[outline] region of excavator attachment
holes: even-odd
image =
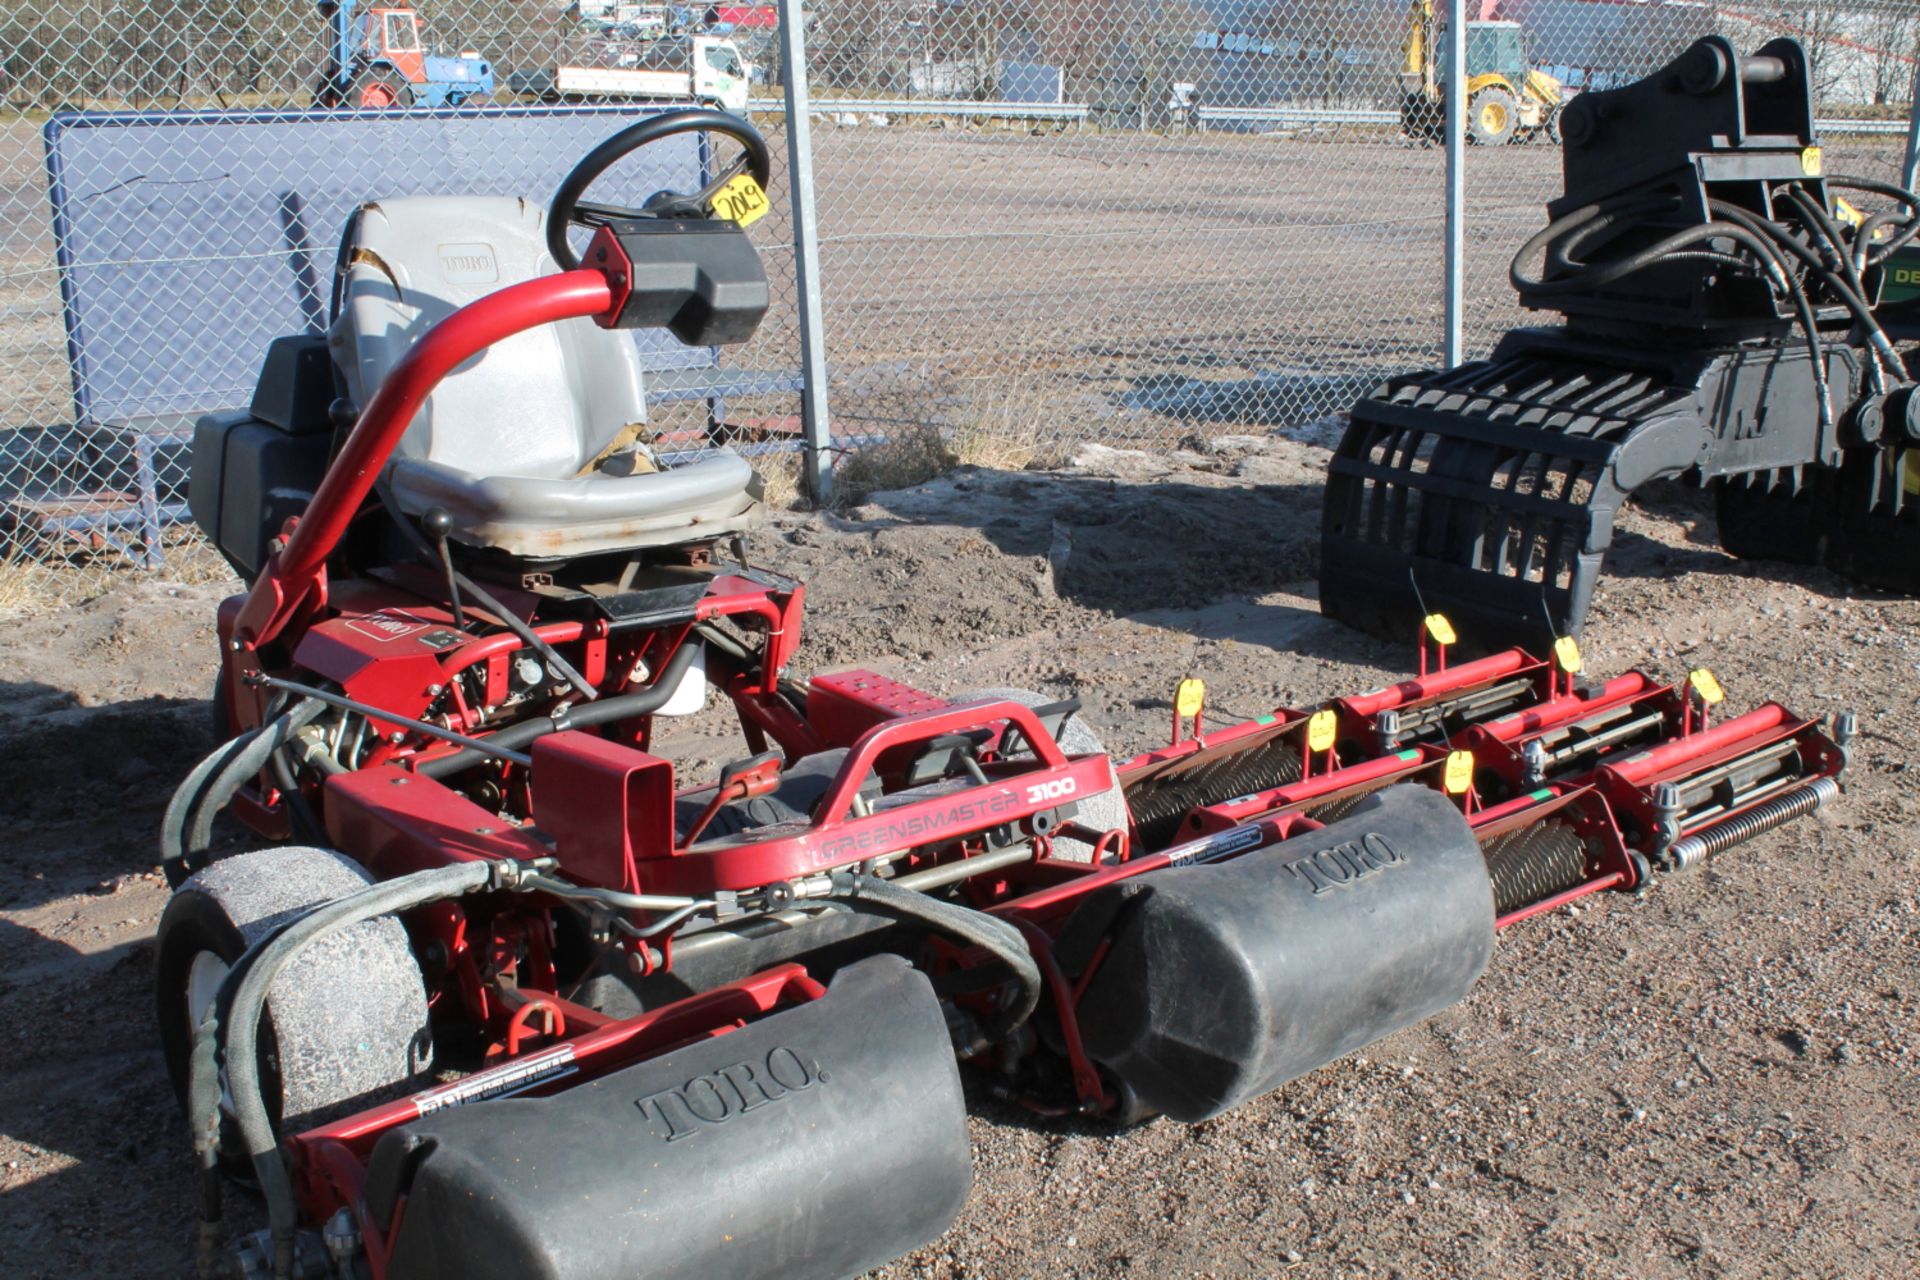
[[[1565,110],[1564,195],[1548,206],[1550,224],[1519,250],[1509,274],[1524,306],[1561,313],[1564,324],[1510,331],[1483,361],[1394,377],[1359,403],[1330,467],[1322,534],[1322,610],[1382,637],[1405,635],[1429,609],[1446,610],[1481,644],[1543,646],[1582,629],[1623,502],[1641,484],[1687,476],[1714,487],[1723,545],[1739,557],[1821,563],[1871,586],[1919,591],[1920,401],[1896,346],[1903,304],[1877,305],[1886,261],[1920,232],[1920,197],[1886,183],[1827,175],[1814,130],[1806,53],[1784,38],[1743,59],[1723,37],[1706,37],[1645,81],[1572,99]],[[1837,213],[1836,189],[1879,209]]]

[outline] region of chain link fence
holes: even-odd
[[[895,0],[815,0],[808,36],[825,328],[835,430],[878,445],[854,467],[884,477],[943,455],[1003,465],[1060,458],[1082,441],[1165,447],[1194,434],[1316,428],[1388,369],[1433,360],[1441,334],[1442,153],[1408,145],[1395,112],[1405,19],[1394,8],[1305,0],[1219,8],[1178,0],[916,4]]]
[[[756,341],[658,371],[649,421],[668,447],[741,446],[774,475],[797,476],[799,342],[781,91],[789,71],[804,75],[811,105],[823,334],[841,493],[899,481],[956,459],[1013,467],[1062,459],[1083,441],[1163,448],[1200,433],[1328,432],[1350,400],[1385,373],[1441,358],[1444,180],[1431,7],[1399,0],[812,0],[804,6],[808,66],[782,67],[775,9],[759,5],[680,7],[623,0],[431,0],[321,5],[302,0],[0,0],[0,580],[0,602],[95,589],[107,574],[164,565],[169,576],[224,572],[182,514],[193,416],[245,403],[268,335],[325,326],[342,214],[360,201],[427,191],[515,193],[543,203],[571,160],[638,110],[635,75],[747,111],[776,149],[773,213],[754,228],[777,299]],[[1805,41],[1820,72],[1831,168],[1896,176],[1920,26],[1920,5],[1808,0],[1790,7],[1573,0],[1470,0],[1469,56],[1510,63],[1513,130],[1467,153],[1467,352],[1523,319],[1505,282],[1506,263],[1560,187],[1548,97],[1633,79],[1711,30],[1748,49],[1782,33]],[[647,194],[646,174],[598,190],[608,199]]]
[[[328,326],[342,226],[361,202],[428,193],[519,195],[543,206],[577,157],[637,115],[700,99],[744,109],[777,60],[770,11],[698,12],[589,0],[568,7],[503,0],[382,0],[319,5],[307,0],[95,0],[52,6],[0,3],[0,570],[0,607],[86,594],[129,567],[194,578],[227,572],[186,515],[193,420],[205,412],[246,406],[270,339]],[[655,448],[670,455],[720,444],[773,452],[798,445],[798,365],[791,219],[781,200],[754,229],[776,299],[760,335],[740,348],[685,351],[658,334],[641,338]],[[592,198],[636,204],[659,188],[698,189],[706,154],[689,141],[662,160],[633,156],[594,187]],[[788,166],[782,115],[755,113],[781,174]]]

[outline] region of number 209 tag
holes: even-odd
[[[744,228],[763,217],[770,210],[770,201],[758,182],[749,174],[740,174],[728,181],[712,198],[711,209],[716,217],[732,221]]]

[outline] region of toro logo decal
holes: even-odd
[[[1360,880],[1405,863],[1407,858],[1382,835],[1370,832],[1352,840],[1304,856],[1284,864],[1286,870],[1298,879],[1310,885],[1314,896],[1349,887]]]
[[[639,1098],[634,1103],[649,1124],[649,1131],[669,1143],[695,1136],[704,1128],[712,1128],[828,1082],[830,1073],[816,1062],[810,1067],[806,1059],[788,1046],[775,1046],[758,1062],[740,1062],[693,1078],[680,1085]]]
[[[488,284],[496,282],[499,276],[496,258],[491,245],[484,243],[451,243],[438,246],[442,272],[447,282],[454,284]]]
[[[427,629],[432,623],[399,612],[379,611],[352,620],[346,623],[348,629],[380,641],[390,641],[404,639]]]

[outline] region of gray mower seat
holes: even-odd
[[[559,558],[707,540],[745,531],[763,515],[756,475],[745,460],[728,450],[688,465],[660,470],[643,443],[646,410],[642,364],[630,335],[578,318],[521,333],[483,352],[442,381],[411,423],[386,472],[395,503],[410,515],[445,510],[454,541],[526,557]],[[352,401],[362,408],[418,336],[459,307],[501,288],[557,270],[544,245],[544,209],[512,197],[408,197],[364,205],[348,229],[329,344]]]

